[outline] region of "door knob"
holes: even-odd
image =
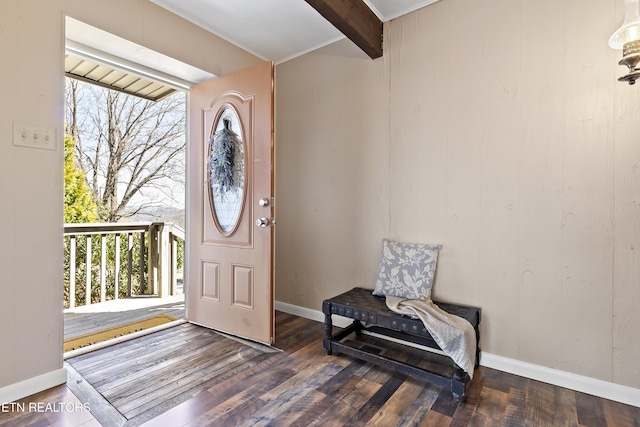
[[[269,225],[270,222],[268,218],[264,217],[260,218],[257,218],[255,222],[256,226],[259,226],[265,228]]]
[[[259,204],[261,207],[265,207],[269,206],[269,199],[267,198],[263,198],[259,200]]]

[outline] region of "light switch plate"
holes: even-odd
[[[38,127],[22,123],[14,122],[13,125],[13,145],[27,147],[52,150],[56,150],[56,128],[50,128]]]

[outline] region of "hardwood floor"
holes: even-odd
[[[276,350],[258,345],[249,346],[205,328],[189,324],[183,324],[178,326],[78,357],[68,359],[67,369],[71,372],[71,379],[68,383],[69,388],[84,401],[90,402],[95,417],[109,425],[139,425],[220,382],[250,367],[260,363],[272,355]]]
[[[240,371],[236,368],[220,371],[220,375],[186,400],[147,422],[143,426],[295,426],[332,425],[426,426],[603,426],[640,427],[640,409],[483,367],[476,371],[466,402],[456,401],[448,391],[385,370],[343,355],[326,356],[322,348],[323,324],[279,312],[276,317],[277,347],[283,350]],[[33,396],[21,402],[86,402],[85,395],[78,400],[70,391],[71,383],[84,380],[95,383],[96,389],[132,408],[140,401],[152,402],[163,396],[154,393],[129,394],[123,390],[126,376],[111,379],[92,367],[97,355],[87,354],[76,365],[79,371],[85,371],[86,379],[72,376],[67,384]],[[0,413],[0,425],[38,426],[42,425],[87,426],[102,425],[133,425],[142,419],[133,416],[130,420],[113,406],[110,410],[125,418],[103,420],[103,409],[91,403],[91,411],[95,418],[83,412],[40,413],[16,410],[11,413]],[[173,343],[177,356],[190,363],[198,358],[201,348],[196,344],[186,349],[183,341],[176,339]],[[152,334],[143,345],[138,339],[108,349],[114,354],[129,351],[131,355],[153,345]],[[397,356],[414,360],[418,356],[410,351]],[[137,382],[146,382],[142,374],[129,373]],[[108,381],[118,383],[120,388],[108,389]],[[122,361],[113,363],[114,367],[128,357],[121,353]],[[166,380],[167,385],[179,379]]]

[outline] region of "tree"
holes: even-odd
[[[69,135],[65,135],[64,140],[64,223],[80,223],[95,222],[99,219],[96,205],[93,200],[91,190],[87,184],[84,172],[77,166],[75,155],[75,142]]]
[[[108,222],[116,222],[122,218],[146,212],[167,203],[179,203],[184,193],[185,109],[184,93],[178,92],[162,100],[155,102],[67,78],[66,99],[66,132],[73,136],[76,144],[76,153],[79,166],[85,175],[95,202],[100,208],[101,220]]]

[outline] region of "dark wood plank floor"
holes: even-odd
[[[182,324],[147,336],[67,360],[69,370],[75,379],[67,384],[77,396],[82,396],[100,410],[93,413],[99,421],[108,420],[105,424],[112,426],[122,425],[135,426],[153,418],[184,401],[226,379],[262,362],[275,353],[266,346],[248,345],[205,328],[190,324]]]
[[[235,372],[210,384],[199,393],[145,423],[146,427],[161,426],[303,426],[324,425],[430,426],[618,426],[640,427],[640,409],[483,367],[477,369],[466,402],[456,401],[448,391],[385,370],[343,355],[326,356],[322,348],[323,324],[279,312],[276,317],[277,347],[284,350],[240,372]],[[100,425],[85,414],[71,413],[33,413],[17,411],[11,414],[0,414],[0,425],[62,425],[69,426]],[[67,386],[60,386],[24,401],[45,402],[75,401]],[[127,395],[120,389],[107,389],[102,391],[132,408],[140,401],[150,402],[159,396]],[[90,355],[85,355],[82,364],[98,387],[106,387],[107,379],[93,369]],[[198,357],[198,346],[183,350],[187,361]],[[403,357],[414,360],[415,354],[408,352]],[[176,349],[185,346],[176,340]],[[82,379],[71,377],[69,383]],[[85,396],[80,396],[80,403],[85,401]],[[154,345],[149,340],[145,346]]]

